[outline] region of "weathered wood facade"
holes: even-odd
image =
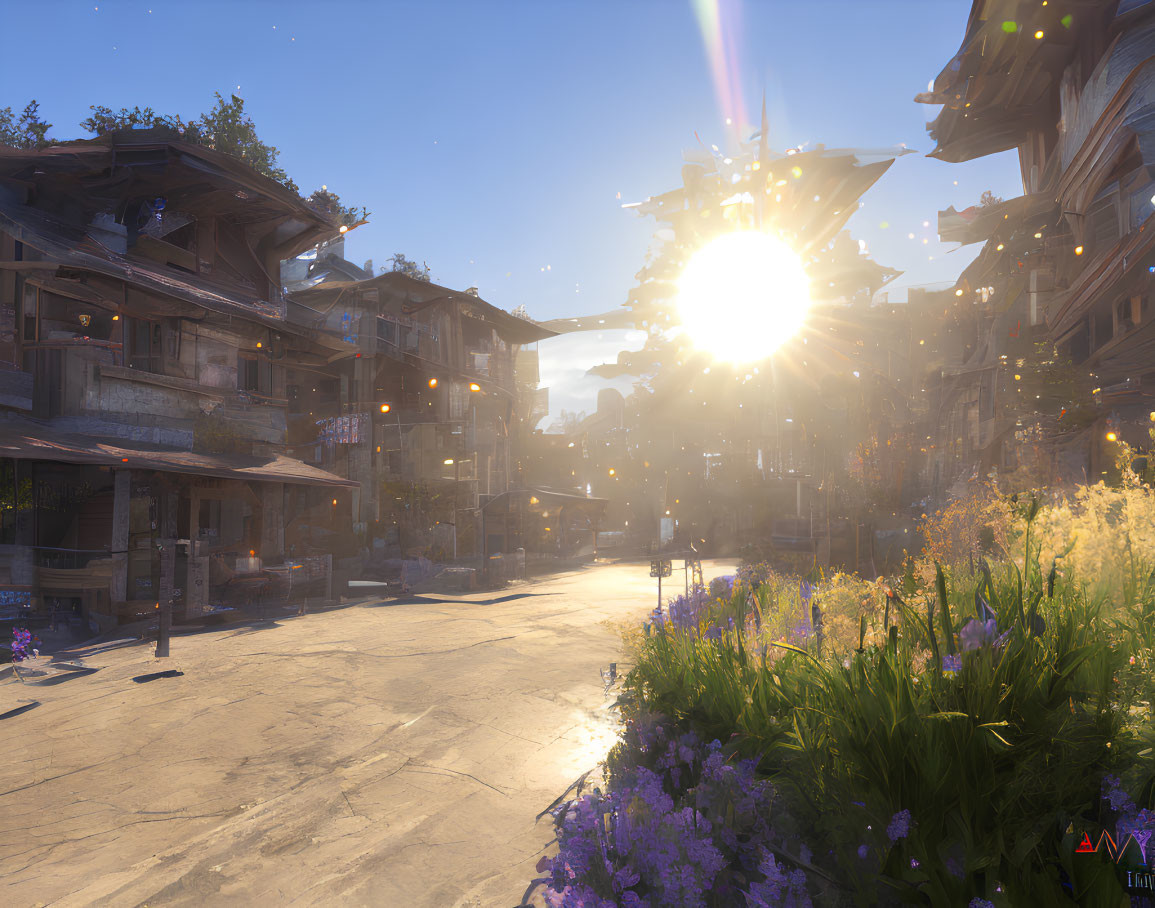
[[[380,539],[397,555],[417,551],[449,557],[478,551],[478,510],[486,501],[519,485],[516,449],[519,391],[513,365],[520,346],[555,333],[493,306],[472,293],[456,291],[398,273],[390,273],[357,282],[328,281],[290,296],[289,321],[303,329],[326,332],[343,345],[325,371],[303,365],[289,370],[290,434],[298,456],[309,463],[359,482],[354,518],[368,537]],[[427,507],[412,497],[436,498],[440,505]],[[405,520],[419,511],[425,518]]]
[[[955,291],[979,313],[983,326],[979,346],[957,372],[956,393],[944,408],[943,439],[953,433],[948,424],[975,424],[982,439],[972,456],[949,465],[958,475],[1028,466],[1019,455],[1028,450],[1043,451],[1039,477],[1046,480],[1098,478],[1111,461],[1108,434],[1144,445],[1155,398],[1155,318],[1150,305],[1155,268],[1155,4],[1144,0],[1033,4],[1002,0],[975,0],[961,49],[918,101],[944,106],[929,130],[938,144],[932,156],[958,162],[1007,149],[1019,151],[1024,195],[999,204],[940,213],[940,236],[964,243],[985,242],[981,253],[960,277]],[[1039,341],[1057,350],[1056,358],[1087,378],[1093,401],[1069,400],[1052,416],[1026,415],[1019,378],[1033,366]],[[1089,403],[1093,411],[1075,427],[1070,414]]]
[[[335,232],[335,227],[291,192],[228,156],[173,141],[159,132],[137,131],[35,151],[0,150],[0,585],[76,606],[97,626],[148,613],[170,599],[189,612],[267,592],[280,582],[275,570],[292,546],[302,554],[324,553],[310,529],[335,530],[339,515],[346,522],[352,483],[288,458],[287,361],[328,361],[333,343],[287,322],[278,264]],[[286,537],[287,498],[303,495],[309,527]]]

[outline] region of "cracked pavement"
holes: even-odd
[[[580,775],[598,764],[616,739],[617,723],[598,671],[620,657],[620,640],[606,621],[641,620],[657,601],[647,563],[595,566],[514,587],[505,595],[482,594],[399,603],[370,603],[316,615],[272,621],[256,632],[228,629],[172,638],[170,659],[154,659],[152,643],[110,650],[82,659],[99,672],[55,686],[24,685],[12,678],[0,680],[0,714],[37,699],[41,706],[4,721],[0,736],[0,904],[8,906],[358,905],[510,908],[520,902],[542,853],[552,853],[552,819],[534,819]],[[169,668],[185,674],[134,685],[133,676]],[[733,571],[731,563],[707,562],[706,577]]]

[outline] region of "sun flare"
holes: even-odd
[[[684,329],[695,346],[721,360],[739,363],[755,362],[766,358],[802,328],[810,302],[808,278],[797,255],[781,240],[762,232],[740,231],[718,237],[696,252],[685,269],[679,282],[678,307]]]

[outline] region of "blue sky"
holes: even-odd
[[[701,141],[723,145],[727,136],[698,22],[688,0],[507,0],[503,2],[203,2],[199,0],[43,0],[36,14],[51,16],[50,41],[10,42],[0,62],[0,106],[19,108],[36,97],[57,138],[77,137],[89,105],[145,106],[190,117],[210,107],[214,90],[243,97],[263,139],[281,149],[281,163],[306,193],[322,184],[372,211],[372,220],[347,239],[348,258],[382,264],[396,251],[428,264],[440,284],[479,287],[483,297],[507,309],[522,305],[540,319],[604,311],[624,303],[654,228],[620,206],[679,185],[682,149]],[[871,192],[848,226],[879,261],[907,272],[897,285],[953,280],[978,249],[950,252],[934,235],[937,209],[974,204],[985,188],[1005,197],[1021,194],[1016,157],[1008,153],[960,166],[925,158],[932,147],[924,128],[936,109],[912,103],[958,48],[971,0],[809,0],[726,3],[734,22],[734,66],[749,115],[754,121],[765,89],[772,146],[907,146],[921,153],[903,156]],[[577,379],[589,364],[614,357],[622,335],[543,344],[554,411],[591,406],[600,383]]]

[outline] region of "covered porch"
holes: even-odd
[[[332,542],[350,522],[353,483],[284,456],[213,455],[141,447],[117,440],[101,442],[56,433],[45,427],[8,419],[0,436],[0,590],[28,599],[34,613],[78,616],[97,632],[156,613],[162,602],[171,602],[176,616],[188,618],[260,600],[288,600],[304,596],[331,597]]]

